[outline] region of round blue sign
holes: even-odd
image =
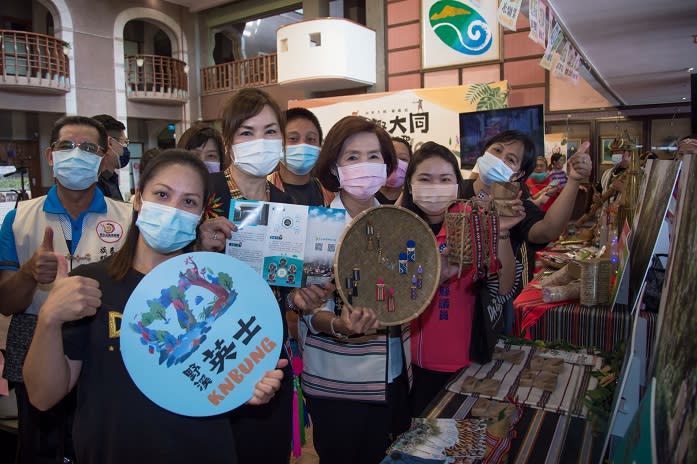
[[[189,416],[210,416],[228,412],[251,399],[255,385],[267,371],[274,369],[283,343],[283,329],[279,306],[269,286],[257,272],[238,259],[220,253],[199,252],[185,254],[169,259],[156,267],[143,278],[130,297],[124,310],[120,338],[122,358],[131,377],[140,390],[155,403],[172,412]]]

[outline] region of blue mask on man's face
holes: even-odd
[[[119,163],[121,168],[125,167],[129,162],[130,158],[130,152],[128,148],[129,147],[123,147],[123,150],[121,155],[119,158]]]

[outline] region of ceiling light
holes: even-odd
[[[692,73],[690,72],[694,71],[694,67],[689,67],[685,70],[689,73]]]
[[[687,97],[682,97],[682,100],[687,100]]]

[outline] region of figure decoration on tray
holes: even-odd
[[[275,367],[282,343],[282,323],[277,302],[271,290],[262,277],[250,267],[235,258],[217,253],[200,252],[180,255],[162,263],[145,276],[130,297],[124,310],[121,331],[121,353],[126,367],[134,382],[145,395],[158,405],[175,413],[191,416],[210,416],[230,411],[249,400],[253,394],[255,383],[262,378],[265,372]]]
[[[345,230],[338,243],[334,269],[337,291],[345,304],[369,307],[374,309],[381,324],[388,326],[402,324],[415,318],[428,306],[437,289],[440,275],[441,260],[438,246],[428,225],[414,213],[403,208],[385,205],[369,209],[358,215]]]

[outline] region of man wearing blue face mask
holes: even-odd
[[[17,397],[19,432],[18,463],[41,462],[63,462],[64,457],[71,457],[70,440],[65,438],[68,431],[66,418],[73,398],[69,397],[48,411],[40,412],[30,404],[23,382],[22,367],[27,350],[32,339],[39,309],[53,285],[57,269],[57,254],[65,256],[71,270],[77,266],[105,258],[120,248],[124,240],[124,233],[131,221],[131,205],[106,198],[96,186],[100,166],[103,162],[108,137],[104,126],[94,119],[78,116],[66,116],[55,123],[51,133],[51,145],[46,151],[47,162],[52,168],[56,183],[45,196],[19,203],[18,208],[7,214],[0,230],[0,293],[3,297],[0,313],[12,316],[7,338],[7,354],[3,376],[14,385]]]
[[[100,166],[98,182],[98,187],[105,196],[117,200],[124,201],[119,186],[119,178],[117,170],[127,165],[130,159],[130,152],[128,148],[129,141],[126,136],[125,131],[125,125],[111,116],[104,114],[92,116],[105,127],[108,136],[106,148],[106,153]]]
[[[268,176],[268,180],[281,190],[293,197],[296,203],[311,206],[328,206],[334,198],[334,193],[324,188],[318,180],[311,175],[311,171],[317,161],[322,141],[322,132],[320,124],[316,116],[310,111],[304,108],[292,108],[286,111],[285,147],[285,153],[280,162],[279,169]]]

